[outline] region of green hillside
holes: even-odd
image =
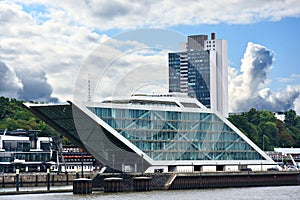
[[[44,122],[38,118],[23,106],[24,101],[2,97],[0,97],[0,129],[14,130],[18,129],[33,130],[41,130],[40,136],[50,136],[56,134],[55,130],[53,129]]]
[[[247,136],[262,149],[271,151],[275,147],[283,147],[287,148],[294,147],[300,147],[300,117],[295,114],[297,113],[293,110],[286,111],[284,114],[286,116],[284,121],[277,119],[272,112],[266,111],[258,111],[252,107],[248,112],[244,112],[240,114],[232,115],[228,118],[233,124],[237,127]]]

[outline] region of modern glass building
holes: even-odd
[[[189,88],[188,91],[188,95],[191,97],[197,98],[200,102],[206,106],[206,107],[211,108],[211,104],[210,85],[210,55],[209,51],[193,51],[188,53],[189,58],[188,67],[188,84]]]
[[[219,111],[223,116],[228,117],[228,76],[227,67],[228,69],[227,60],[227,41],[225,40],[215,39],[215,35],[213,32],[209,41],[207,35],[196,35],[188,36],[187,39],[186,48],[181,50],[180,52],[169,53],[169,92],[179,92],[188,94],[188,96],[196,98],[204,105],[208,108]]]
[[[60,133],[67,137],[76,144],[84,148],[105,165],[118,170],[128,172],[154,172],[158,170],[166,172],[173,171],[231,171],[250,166],[254,170],[264,170],[277,164],[270,158],[242,133],[220,114],[209,109],[195,99],[182,94],[171,93],[164,95],[134,95],[129,98],[108,99],[100,103],[86,102],[69,102],[61,104],[25,104],[31,111],[44,120]]]

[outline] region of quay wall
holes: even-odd
[[[20,173],[19,176],[19,183],[20,187],[31,187],[46,186],[47,184],[47,173]],[[71,185],[74,179],[76,179],[78,175],[75,174],[77,173],[58,173],[60,174],[54,173],[50,173],[50,179],[49,181],[51,186],[58,186]],[[16,174],[3,174],[1,175],[0,176],[0,187],[4,188],[15,187],[16,185]],[[83,175],[87,178],[91,178],[94,174],[85,174]]]
[[[197,189],[214,188],[237,187],[244,187],[267,186],[279,186],[296,185],[300,185],[300,172],[244,172],[242,173],[221,173],[195,174],[197,175],[189,174],[184,174],[178,175],[171,185],[170,185],[169,189],[173,190],[180,189]]]
[[[138,174],[98,174],[93,180],[93,188],[100,188],[104,187],[104,179],[107,178],[114,177],[123,178],[123,191],[134,191],[133,187],[134,183],[134,178],[143,176],[151,178],[150,186],[150,190],[162,190],[197,189],[214,188],[237,187],[273,186],[296,185],[300,185],[300,172],[284,172],[278,171],[280,172],[214,172],[192,173],[168,173]]]
[[[104,179],[107,178],[117,177],[123,179],[123,191],[134,191],[134,178],[139,177],[150,177],[151,179],[150,186],[150,190],[161,190],[165,189],[165,184],[172,174],[171,173],[143,174],[112,174],[106,173],[104,174],[98,174],[93,180],[93,188],[103,188],[104,186]]]

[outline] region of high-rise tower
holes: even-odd
[[[211,39],[209,40],[207,35],[193,35],[187,37],[186,49],[183,51],[173,53],[169,53],[169,92],[178,92],[187,93],[190,97],[194,97],[207,107],[218,111],[226,117],[228,116],[228,70],[227,61],[228,57],[227,48],[227,40],[215,39],[215,33],[211,33]]]

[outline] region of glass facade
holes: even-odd
[[[181,72],[180,61],[180,53],[169,53],[169,91],[172,92],[181,92],[180,77]]]
[[[15,153],[12,155],[14,158],[15,159],[25,160],[27,162],[42,162],[49,161],[51,157],[51,154],[48,152],[17,152],[19,153]]]
[[[3,142],[3,149],[5,149],[5,151],[19,152],[22,151],[29,151],[31,147],[31,145],[30,141],[25,141],[19,140],[21,141],[11,140],[6,140],[4,141]]]
[[[137,147],[154,160],[243,160],[260,160],[265,159],[258,153],[226,124],[213,113],[180,112],[172,111],[150,110],[123,109],[111,108],[105,108],[97,107],[95,108],[90,108],[93,112]]]
[[[210,108],[210,68],[209,51],[204,50],[202,51],[196,51],[188,52],[188,96],[197,98],[202,104],[208,108]]]
[[[205,50],[199,51],[193,51],[173,53],[169,53],[169,92],[181,92],[185,93],[187,92],[189,96],[193,98],[197,98],[202,104],[208,108],[212,107],[211,106],[210,97],[210,68],[209,51]],[[188,89],[185,89],[185,80],[187,85]],[[181,58],[183,57],[187,57],[187,60]],[[187,77],[187,80],[183,79],[183,77]]]

